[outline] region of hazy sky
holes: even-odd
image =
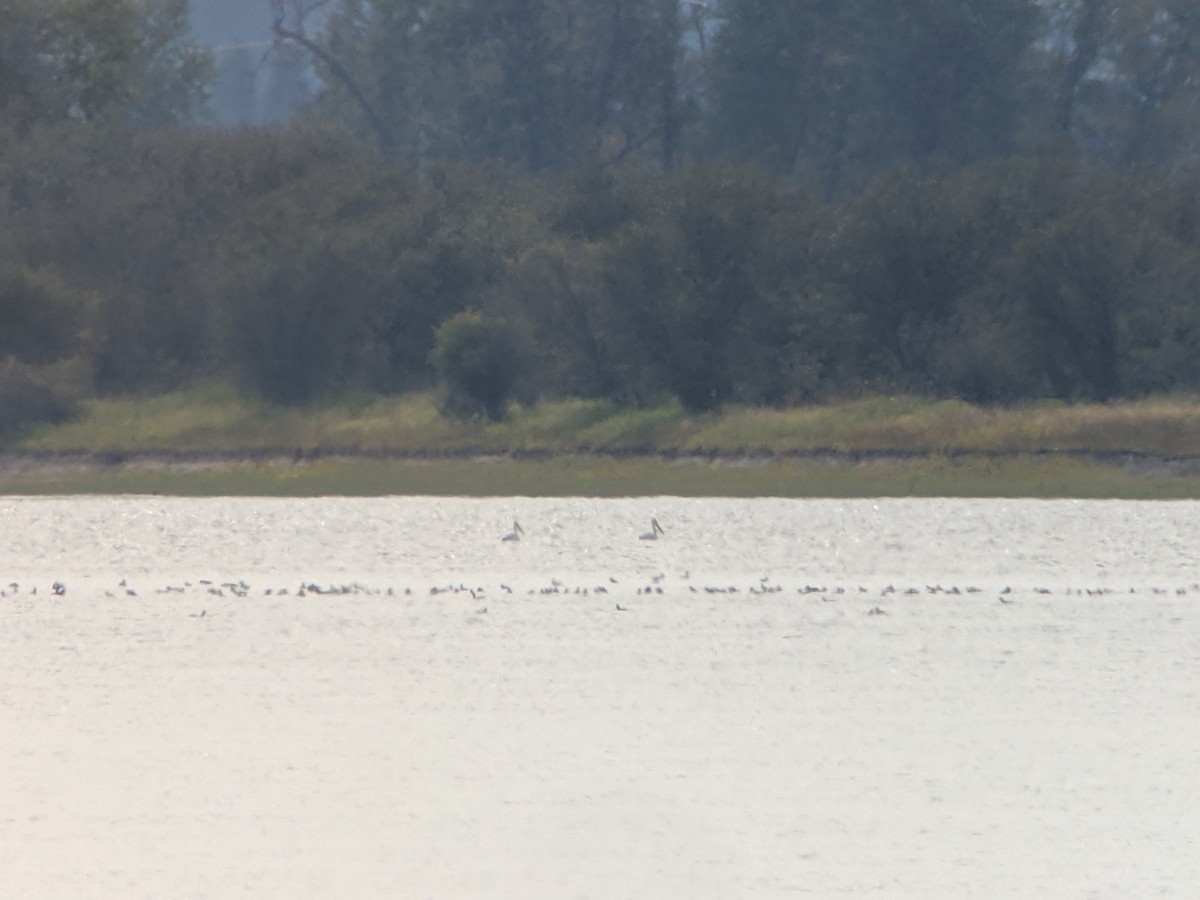
[[[201,43],[214,46],[224,44],[268,40],[271,36],[271,16],[266,0],[190,0],[190,14],[193,36]]]

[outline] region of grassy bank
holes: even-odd
[[[146,400],[95,400],[75,422],[36,430],[7,445],[0,490],[8,493],[113,492],[306,495],[395,493],[794,496],[933,496],[1200,497],[1200,402],[1192,398],[1161,398],[1132,403],[1070,406],[1057,403],[1001,410],[905,397],[874,398],[834,405],[783,410],[734,408],[712,415],[690,416],[676,405],[627,412],[600,401],[562,401],[514,411],[504,424],[463,423],[441,418],[431,395],[359,396],[299,409],[268,406],[248,400],[225,386],[211,386]]]

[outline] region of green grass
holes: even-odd
[[[605,401],[570,400],[514,409],[506,422],[491,425],[444,419],[430,393],[387,397],[363,394],[294,409],[250,401],[225,384],[210,384],[157,398],[93,400],[76,421],[31,432],[4,448],[13,460],[0,468],[0,491],[7,493],[137,493],[293,495],[410,493],[488,495],[527,494],[791,496],[947,496],[1200,497],[1200,477],[1170,473],[1153,459],[1138,469],[1105,464],[1112,454],[1200,458],[1200,400],[1164,396],[1133,403],[1077,405],[1046,403],[1006,410],[908,397],[876,397],[838,404],[779,410],[734,407],[713,414],[689,415],[675,402],[644,410],[622,410]],[[106,454],[117,464],[97,465],[95,455]],[[67,465],[70,456],[81,455],[83,465]]]
[[[741,465],[690,459],[670,461],[655,458],[553,457],[542,460],[494,460],[441,459],[428,461],[330,458],[299,462],[272,462],[186,467],[134,465],[41,470],[0,477],[0,494],[129,494],[287,496],[418,494],[456,496],[591,496],[864,497],[881,496],[1055,497],[1146,499],[1200,498],[1200,476],[1139,475],[1104,465],[1072,459],[1019,456],[994,460],[930,458],[906,462],[822,463],[784,459]]]

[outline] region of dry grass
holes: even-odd
[[[1083,405],[1041,404],[1012,409],[978,407],[957,401],[927,401],[911,397],[884,397],[784,410],[734,407],[718,413],[690,417],[675,403],[644,410],[621,410],[604,401],[567,400],[514,409],[508,420],[497,424],[465,423],[442,418],[431,394],[417,393],[394,397],[358,395],[299,408],[273,407],[244,398],[228,386],[213,384],[178,393],[145,399],[93,400],[75,422],[37,429],[9,449],[50,452],[121,452],[166,451],[231,453],[268,450],[427,455],[526,452],[547,454],[586,451],[618,453],[783,454],[814,451],[936,453],[975,451],[1017,453],[1077,451],[1126,452],[1171,456],[1200,454],[1200,402],[1193,398],[1160,398],[1134,402]]]

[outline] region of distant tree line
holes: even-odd
[[[0,430],[69,415],[74,400],[94,394],[155,392],[219,376],[273,402],[294,404],[351,391],[394,392],[443,385],[448,412],[499,418],[511,397],[588,396],[636,406],[674,396],[695,412],[730,403],[786,405],[875,392],[910,392],[1000,404],[1045,397],[1097,400],[1200,388],[1200,89],[1200,16],[1190,3],[991,0],[780,4],[749,0],[679,6],[675,0],[340,2],[316,32],[291,3],[276,8],[281,38],[310,47],[328,80],[310,115],[282,128],[216,131],[195,126],[210,63],[185,44],[178,0],[15,0],[0,7]]]
[[[942,168],[1064,141],[1117,166],[1167,164],[1193,158],[1200,144],[1200,8],[1191,0],[807,0],[301,0],[270,0],[279,38],[307,50],[325,86],[313,112],[399,161],[505,159],[533,172],[563,169],[591,153],[611,163],[638,157],[668,168],[728,153],[758,161],[778,173],[799,174],[829,197],[857,191],[881,171],[897,165]]]

